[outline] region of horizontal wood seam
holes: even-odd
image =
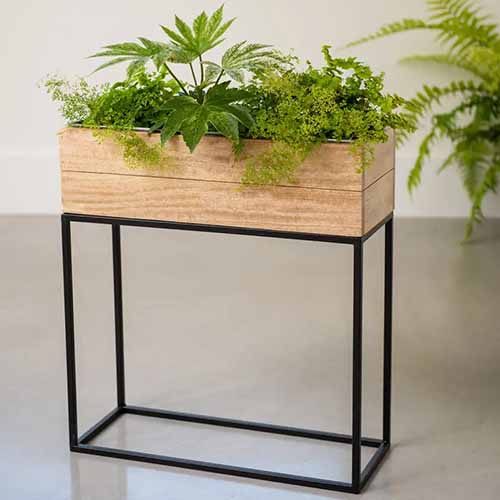
[[[378,182],[383,182],[383,179],[389,175],[395,175],[392,184],[392,194],[393,192],[392,200],[393,206],[396,194],[396,170],[397,169],[393,168],[387,172],[376,180],[376,181],[371,183],[367,188],[362,191],[361,198],[361,213],[362,211],[361,228],[362,234],[365,235],[369,230],[367,229],[366,206],[366,198],[368,194],[368,190]],[[394,205],[392,211],[394,213]]]
[[[127,174],[104,172],[98,172],[66,169],[62,168],[62,172],[68,173],[81,174],[104,175],[110,175],[124,177],[151,178],[179,180],[203,182],[219,184],[230,184],[235,186],[239,186],[250,189],[255,188],[264,188],[273,187],[296,189],[301,189],[323,191],[345,192],[352,193],[362,193],[363,190],[336,189],[313,187],[286,185],[246,185],[241,183],[228,181],[194,178],[169,176],[134,174]],[[365,188],[365,190],[393,171],[395,169],[391,169]]]
[[[393,167],[390,168],[390,169],[384,172],[378,177],[369,184],[368,185],[364,185],[364,190],[368,189],[381,179],[394,170],[396,169]],[[364,180],[363,179],[363,184],[364,184]],[[368,168],[370,168],[369,166]]]
[[[364,191],[368,189],[375,184],[384,178],[388,175],[392,173],[396,169],[392,168],[378,178],[369,185],[365,187]]]

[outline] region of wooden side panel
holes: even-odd
[[[363,235],[368,232],[386,217],[394,210],[394,201],[395,171],[392,170],[381,178],[364,191],[363,198]]]
[[[362,236],[362,194],[355,192],[289,187],[269,187],[245,188],[233,183],[193,180],[62,171],[63,210],[67,213],[72,213],[222,225],[350,236]]]
[[[395,132],[392,130],[388,131],[389,139],[386,143],[375,145],[375,156],[373,164],[364,172],[363,190],[367,188],[391,170],[395,169]]]
[[[64,171],[106,173],[191,179],[225,182],[240,182],[245,164],[245,158],[251,157],[271,147],[270,141],[258,140],[246,140],[243,160],[235,161],[230,142],[224,138],[215,136],[205,136],[195,152],[191,154],[180,136],[174,137],[167,146],[168,158],[168,167],[161,169],[131,169],[124,162],[121,147],[108,138],[99,145],[91,129],[77,128],[66,128],[59,133],[61,169]],[[351,191],[362,191],[394,167],[393,148],[393,134],[391,140],[387,143],[376,146],[375,161],[364,174],[359,173],[359,159],[353,156],[350,144],[324,143],[312,152],[297,172],[297,183],[292,186],[323,189],[331,189]],[[160,140],[158,133],[150,136],[143,132],[137,132],[150,143],[156,143]]]

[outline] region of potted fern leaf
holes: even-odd
[[[167,40],[161,42],[139,37],[138,41],[109,45],[92,57],[107,59],[97,70],[127,62],[126,80],[102,86],[93,86],[83,79],[73,84],[54,76],[44,82],[51,96],[61,103],[61,110],[70,125],[60,133],[63,210],[68,213],[150,219],[352,236],[363,236],[393,212],[394,204],[394,130],[409,130],[413,125],[397,110],[404,102],[399,96],[384,94],[383,75],[375,75],[369,67],[352,58],[333,58],[329,45],[323,48],[325,66],[318,69],[309,65],[302,72],[297,69],[298,60],[267,45],[242,41],[230,47],[218,63],[209,59],[208,53],[224,41],[224,36],[234,20],[224,21],[222,6],[209,16],[204,11],[190,25],[176,16],[174,29],[161,26]],[[180,66],[191,82],[180,76]]]
[[[439,172],[454,165],[458,169],[471,202],[470,216],[465,231],[465,240],[469,239],[476,224],[483,221],[482,205],[487,194],[496,194],[500,180],[500,30],[497,23],[492,22],[491,16],[483,15],[479,5],[469,0],[427,0],[429,15],[427,19],[406,19],[383,26],[378,32],[350,44],[352,46],[404,32],[415,30],[429,30],[437,34],[437,40],[445,50],[437,54],[408,56],[404,60],[452,66],[461,69],[467,74],[467,78],[451,82],[443,87],[427,85],[412,99],[405,104],[405,116],[413,126],[403,131],[400,137],[402,142],[410,137],[411,131],[419,128],[425,116],[432,115],[431,127],[420,146],[418,156],[407,181],[410,192],[420,185],[422,169],[431,156],[433,146],[443,139],[452,143],[452,151],[439,168]],[[443,104],[447,97],[455,97],[459,100],[447,110],[436,112],[435,108]]]

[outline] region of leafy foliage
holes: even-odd
[[[395,111],[404,101],[396,95],[383,95],[383,75],[374,75],[371,69],[354,58],[332,58],[329,45],[323,48],[326,66],[318,70],[311,66],[303,73],[289,71],[268,73],[261,78],[254,80],[250,90],[255,97],[253,103],[256,125],[251,131],[252,136],[271,139],[279,143],[249,163],[244,180],[250,184],[272,184],[291,181],[296,169],[316,145],[327,140],[352,141],[354,150],[363,158],[363,166],[368,166],[373,150],[373,144],[387,140],[386,128],[406,129],[412,126]]]
[[[162,145],[177,133],[181,132],[188,147],[193,152],[201,139],[208,131],[209,123],[219,132],[235,143],[239,142],[239,122],[249,128],[253,126],[253,118],[246,108],[237,104],[238,102],[246,99],[250,95],[245,90],[228,88],[229,82],[212,86],[205,95],[204,100],[200,103],[191,96],[182,95],[174,96],[163,105],[162,110],[169,112],[163,120],[159,120],[152,130],[161,128],[161,141]]]
[[[105,127],[118,130],[129,130],[136,127],[147,128],[151,127],[162,115],[160,108],[177,93],[179,88],[174,81],[165,80],[163,71],[153,75],[142,71],[136,73],[125,81],[116,83],[96,98],[90,107],[90,112],[83,122],[83,126],[94,127]]]
[[[102,86],[91,86],[85,79],[81,78],[72,83],[67,80],[56,75],[50,75],[41,83],[54,102],[60,103],[59,111],[68,123],[77,123],[86,119],[90,114],[95,102],[102,93],[106,91],[109,87],[108,85]]]
[[[132,42],[128,42],[108,45],[104,47],[104,50],[90,56],[91,58],[100,57],[109,57],[113,58],[96,68],[95,72],[111,66],[125,62],[129,63],[127,70],[128,76],[133,76],[135,72],[145,69],[147,63],[152,61],[158,71],[166,61],[174,61],[179,57],[175,49],[167,44],[160,42],[155,42],[139,36],[140,43]]]
[[[427,0],[429,15],[427,20],[412,19],[386,25],[374,34],[352,43],[350,46],[406,31],[417,29],[429,29],[437,32],[437,40],[446,52],[437,54],[410,56],[403,60],[450,65],[461,69],[471,74],[473,80],[454,81],[444,87],[426,86],[406,104],[405,116],[415,128],[421,124],[424,117],[432,115],[431,129],[420,145],[418,157],[408,179],[408,187],[411,192],[420,184],[422,170],[431,153],[433,145],[444,139],[451,141],[453,148],[452,153],[439,168],[439,172],[452,165],[456,165],[462,178],[465,189],[471,201],[470,217],[466,227],[465,240],[471,237],[475,224],[483,220],[482,206],[486,195],[497,192],[500,179],[500,32],[497,24],[491,22],[491,16],[483,15],[476,2],[469,0]],[[459,97],[459,103],[454,105],[446,112],[436,112],[434,107],[447,104],[446,97]],[[409,139],[410,133],[402,135],[403,140]]]
[[[162,129],[161,138],[163,144],[176,133],[181,133],[190,150],[194,151],[199,142],[211,127],[227,137],[238,148],[240,140],[240,123],[249,128],[253,126],[253,120],[244,103],[249,93],[229,87],[231,79],[243,84],[245,71],[256,72],[274,61],[285,64],[287,59],[265,45],[242,42],[229,49],[224,55],[220,64],[203,60],[203,55],[224,41],[224,35],[235,20],[223,21],[223,5],[210,16],[203,12],[195,18],[191,26],[177,16],[175,18],[175,30],[164,26],[160,26],[169,39],[168,43],[139,38],[140,43],[130,42],[111,45],[90,57],[110,57],[109,61],[100,66],[98,70],[118,63],[129,62],[128,73],[130,78],[137,72],[143,72],[146,64],[152,62],[157,71],[163,71],[172,77],[179,87],[181,94],[165,101],[161,107],[162,116],[158,117],[151,130]],[[190,83],[182,82],[171,69],[171,63],[188,64],[194,81]],[[193,64],[198,59],[199,70],[197,75]],[[222,82],[223,76],[227,76],[230,80]]]
[[[277,64],[291,65],[292,59],[284,56],[277,51],[272,49],[268,45],[254,44],[244,41],[236,44],[226,51],[222,58],[220,65],[209,61],[204,62],[207,69],[207,80],[218,82],[225,75],[243,85],[245,81],[245,72],[249,71],[255,74],[264,71]]]
[[[149,145],[132,130],[137,127],[149,128],[162,116],[160,107],[179,90],[175,82],[165,80],[162,72],[153,76],[143,71],[122,82],[118,82],[112,86],[91,87],[85,80],[81,79],[72,84],[65,80],[57,77],[51,77],[45,81],[45,86],[55,102],[60,102],[63,115],[68,122],[95,129],[94,134],[100,141],[110,137],[123,148],[124,158],[130,167],[145,166],[156,166],[165,164],[165,155],[159,145]]]
[[[99,142],[109,138],[122,147],[124,160],[130,168],[142,168],[146,167],[153,168],[163,168],[169,165],[169,159],[164,150],[160,144],[149,144],[134,131],[130,130],[104,129],[100,128],[94,130],[94,136]]]
[[[141,37],[137,41],[109,45],[91,57],[108,58],[96,71],[121,63],[127,63],[127,79],[113,85],[95,88],[82,81],[72,88],[62,80],[54,79],[46,84],[54,99],[62,102],[64,116],[69,120],[95,129],[95,134],[101,141],[109,137],[122,146],[125,158],[131,166],[163,164],[165,159],[164,147],[175,134],[181,134],[192,153],[207,132],[217,132],[231,140],[236,154],[243,153],[242,136],[273,139],[273,147],[256,157],[248,160],[243,180],[247,184],[274,184],[293,181],[296,171],[316,145],[325,140],[352,141],[354,150],[362,157],[364,167],[369,163],[374,144],[387,139],[386,128],[409,130],[411,122],[396,112],[403,101],[399,96],[383,94],[383,75],[374,75],[370,68],[353,58],[332,58],[328,45],[323,48],[325,67],[316,70],[309,64],[305,72],[296,72],[297,58],[285,55],[269,46],[243,41],[231,46],[217,63],[205,58],[206,53],[223,42],[225,34],[235,19],[224,21],[222,6],[209,16],[204,11],[189,25],[179,17],[175,17],[175,30],[161,26],[169,41],[155,41]],[[132,131],[137,127],[145,127],[151,132],[160,131],[160,144],[153,145]],[[192,77],[192,82],[181,81],[172,69],[174,64],[188,65]]]
[[[223,5],[209,17],[204,11],[194,20],[192,27],[175,15],[175,23],[177,32],[162,25],[163,30],[170,39],[172,43],[185,57],[186,62],[191,62],[198,58],[224,41],[223,36],[229,28],[235,19],[232,19],[226,22],[223,21]]]

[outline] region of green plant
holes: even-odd
[[[99,140],[110,138],[122,147],[124,159],[130,167],[147,166],[152,167],[166,164],[166,156],[160,145],[150,145],[132,130],[137,127],[149,128],[162,116],[161,106],[179,90],[175,81],[167,80],[163,71],[153,74],[146,73],[144,68],[137,71],[123,82],[118,82],[111,86],[107,84],[103,86],[91,86],[82,78],[73,83],[61,78],[53,76],[44,81],[44,85],[54,101],[61,103],[60,109],[67,122],[95,129],[94,134]]]
[[[229,139],[237,146],[240,140],[239,123],[248,128],[253,127],[254,121],[249,111],[243,104],[250,96],[245,90],[230,87],[231,79],[242,84],[245,70],[254,72],[277,63],[287,63],[287,59],[266,45],[241,42],[228,49],[223,56],[220,65],[204,59],[206,53],[224,41],[223,36],[235,19],[224,22],[223,15],[223,5],[210,16],[203,12],[195,19],[191,26],[176,16],[175,21],[176,30],[161,26],[169,41],[168,43],[139,38],[139,42],[129,42],[110,45],[91,57],[107,57],[112,58],[98,68],[98,70],[123,62],[128,62],[127,71],[129,78],[144,70],[146,64],[151,62],[157,71],[164,71],[171,76],[180,88],[180,93],[165,101],[159,109],[160,113],[157,120],[151,127],[152,131],[161,129],[161,141],[162,145],[177,133],[181,133],[189,149],[193,151],[210,126]],[[183,82],[172,69],[172,64],[183,64],[189,67],[192,77],[192,83]],[[197,74],[195,67],[196,62],[199,66]]]
[[[432,148],[439,140],[446,139],[452,142],[453,150],[440,167],[439,171],[456,164],[461,174],[464,186],[471,201],[470,217],[466,227],[465,240],[469,239],[476,223],[483,221],[482,205],[487,194],[497,192],[500,179],[500,32],[496,23],[492,23],[490,16],[482,15],[476,2],[468,0],[427,0],[429,19],[407,19],[384,26],[376,33],[350,44],[355,45],[398,33],[423,29],[437,32],[437,40],[446,52],[437,54],[410,56],[403,60],[437,63],[458,67],[471,75],[471,80],[454,81],[443,87],[424,85],[423,90],[406,104],[406,116],[416,128],[425,116],[432,115],[432,124],[430,130],[420,145],[418,157],[408,179],[408,187],[411,193],[420,183],[422,170],[431,153]],[[443,104],[446,97],[459,97],[460,101],[445,112],[434,112],[435,105]],[[402,138],[407,139],[411,133],[410,129]]]
[[[59,78],[48,79],[45,84],[53,99],[60,102],[63,114],[69,122],[93,128],[98,139],[110,137],[123,148],[124,156],[130,166],[163,164],[167,154],[161,148],[176,134],[181,134],[189,149],[193,152],[206,132],[218,132],[232,141],[235,153],[243,153],[242,137],[271,139],[275,142],[266,152],[248,160],[243,182],[247,184],[276,184],[282,182],[293,182],[296,171],[315,146],[327,140],[352,142],[353,150],[360,155],[363,168],[369,164],[374,144],[387,140],[387,127],[406,131],[412,125],[396,111],[403,101],[400,97],[383,93],[383,75],[374,75],[370,68],[354,58],[332,58],[328,45],[323,48],[325,67],[314,69],[310,63],[302,73],[296,70],[298,58],[287,56],[266,45],[240,42],[229,48],[218,63],[207,58],[207,52],[224,42],[223,37],[234,20],[223,21],[223,6],[209,16],[203,11],[190,25],[175,17],[175,30],[161,26],[169,41],[162,42],[141,38],[137,41],[109,45],[91,57],[108,58],[96,71],[121,63],[127,63],[127,77],[122,82],[93,88],[84,79],[73,85]],[[150,133],[160,130],[160,145],[152,145],[133,132],[136,127],[148,128]],[[191,82],[182,81],[174,69],[177,64],[185,65],[193,77]]]
[[[295,171],[315,146],[329,139],[337,141],[351,141],[355,152],[361,156],[363,168],[370,164],[374,144],[387,140],[386,128],[406,129],[411,125],[395,111],[404,102],[399,96],[383,94],[383,75],[374,75],[371,69],[354,58],[332,58],[329,46],[323,46],[325,65],[322,69],[314,69],[310,63],[305,72],[283,71],[275,70],[261,74],[253,80],[250,91],[254,97],[251,103],[256,124],[250,131],[252,136],[271,139],[277,143],[269,150],[248,162],[244,180],[247,184],[273,184],[293,181]]]
[[[178,92],[179,88],[174,80],[166,80],[164,71],[151,74],[146,72],[144,68],[131,75],[124,82],[118,82],[108,88],[97,97],[89,107],[90,111],[88,115],[83,121],[83,125],[89,127],[105,127],[120,130],[129,130],[136,127],[149,128],[162,116],[161,107]]]
[[[59,111],[68,123],[78,123],[83,121],[89,117],[95,102],[109,87],[109,85],[99,86],[91,86],[85,79],[81,78],[72,83],[67,80],[56,75],[50,75],[41,83],[54,102],[60,103]]]

